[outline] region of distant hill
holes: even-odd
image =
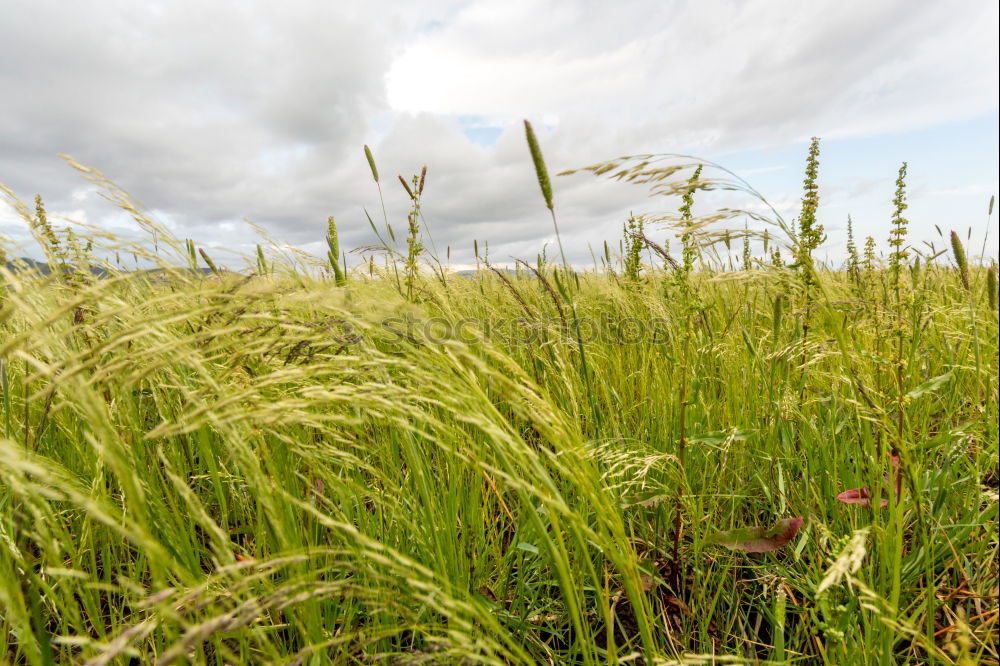
[[[21,257],[14,261],[7,261],[6,268],[12,272],[22,271],[20,270],[36,271],[47,276],[54,271],[47,263],[25,257]],[[109,271],[103,267],[95,266],[90,266],[90,272],[97,277],[103,278],[109,276]]]
[[[47,275],[51,272],[47,263],[24,257],[21,257],[16,260],[7,262],[6,267],[9,271],[14,272],[25,269],[30,270],[35,270]]]
[[[14,272],[25,270],[32,271],[36,271],[44,275],[50,275],[53,271],[47,262],[38,261],[27,257],[21,257],[16,260],[7,262],[6,267],[9,271]],[[106,278],[112,275],[115,271],[110,271],[104,267],[91,265],[90,270],[91,274],[99,278]],[[152,269],[144,269],[136,271],[123,270],[117,272],[124,273],[141,273],[154,274],[164,272],[163,268],[156,268]],[[197,272],[206,275],[212,272],[210,268],[197,268]]]

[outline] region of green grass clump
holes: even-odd
[[[845,272],[816,262],[816,150],[812,150],[801,237],[775,213],[768,218],[772,262],[745,259],[736,271],[720,248],[726,220],[746,211],[693,214],[698,189],[753,189],[717,166],[658,156],[627,158],[589,168],[682,197],[682,210],[629,227],[618,271],[607,248],[603,272],[523,262],[462,277],[425,258],[419,205],[423,175],[412,184],[406,255],[385,240],[348,274],[331,217],[325,263],[257,247],[250,271],[228,272],[200,251],[210,271],[198,270],[193,243],[174,240],[96,172],[84,171],[156,238],[155,249],[96,234],[84,249],[3,190],[61,269],[51,274],[0,264],[0,660],[25,664],[104,663],[673,663],[986,664],[997,660],[997,325],[995,269],[926,258],[917,272],[907,265],[901,170],[890,267],[879,265],[873,238]],[[529,125],[526,132],[548,210],[555,212],[541,151]],[[651,238],[656,221],[678,233],[680,263]],[[100,258],[132,254],[160,270],[136,272]],[[663,262],[640,266],[645,245]]]

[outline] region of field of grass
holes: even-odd
[[[886,220],[886,261],[854,250],[845,271],[819,265],[810,255],[819,242],[814,154],[797,223],[773,219],[763,254],[740,256],[744,231],[721,233],[736,212],[693,218],[690,203],[704,190],[745,186],[722,171],[696,173],[679,161],[626,160],[593,169],[686,197],[674,219],[632,221],[588,271],[538,257],[509,270],[483,265],[472,276],[450,273],[421,246],[420,181],[414,181],[409,241],[396,250],[383,221],[372,224],[385,242],[347,271],[330,223],[330,263],[321,271],[300,257],[262,249],[253,267],[238,273],[219,269],[194,244],[172,239],[95,172],[88,174],[156,237],[156,250],[101,236],[70,236],[9,195],[48,254],[51,273],[0,268],[0,659],[12,663],[391,663],[710,664],[714,663],[945,664],[998,663],[997,274],[961,257],[961,238],[944,254],[919,258],[906,242],[904,168],[892,220]],[[160,272],[118,272],[114,253],[141,255]],[[552,192],[536,149],[546,217]],[[107,257],[105,276],[84,269]],[[676,258],[662,248],[670,235]]]

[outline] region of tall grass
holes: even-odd
[[[874,238],[849,272],[820,265],[777,213],[766,220],[777,261],[745,260],[742,270],[728,270],[720,228],[743,211],[692,212],[697,190],[728,188],[756,194],[733,174],[679,157],[643,156],[590,169],[685,197],[683,210],[657,220],[682,237],[679,264],[653,239],[653,219],[638,233],[662,264],[639,265],[639,245],[628,245],[623,281],[606,256],[607,274],[521,262],[517,272],[482,270],[472,277],[417,269],[421,248],[416,187],[406,256],[382,242],[384,269],[373,258],[347,275],[331,219],[328,262],[308,271],[298,259],[259,247],[252,272],[226,272],[201,253],[211,272],[193,271],[194,245],[174,239],[96,172],[86,172],[158,239],[156,250],[93,233],[91,249],[74,258],[66,234],[5,191],[60,269],[49,274],[0,265],[0,654],[10,663],[646,663],[993,663],[997,662],[997,322],[995,270],[939,257],[910,272],[901,240],[888,267],[878,264]],[[130,273],[98,258],[130,253],[162,270]],[[780,541],[768,527],[800,517],[803,528]],[[808,264],[804,281],[780,262],[781,251]],[[906,484],[896,492],[890,450],[899,454]],[[740,547],[743,532],[763,540],[764,546]],[[839,502],[849,488],[865,502]],[[530,155],[545,170],[536,138]],[[551,189],[542,191],[554,222]]]

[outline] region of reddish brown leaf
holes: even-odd
[[[858,504],[866,508],[871,505],[870,497],[871,493],[868,487],[859,488],[846,490],[837,495],[836,499],[841,502],[847,504]],[[892,471],[886,473],[884,477],[886,482],[893,485],[896,497],[900,497],[901,485],[901,471],[899,468],[899,460],[898,456],[892,456],[891,461],[892,470],[896,470],[895,477],[895,481],[893,484]],[[881,499],[880,504],[881,509],[887,507],[889,503],[888,499]]]
[[[803,523],[803,517],[794,517],[780,520],[769,528],[760,527],[740,528],[718,533],[709,538],[706,542],[752,553],[772,552],[786,545],[799,531]]]
[[[870,506],[870,492],[867,486],[862,488],[852,489],[846,490],[837,495],[836,499],[841,502],[847,504],[859,504],[866,508]],[[885,507],[889,504],[887,499],[880,500],[880,507]]]

